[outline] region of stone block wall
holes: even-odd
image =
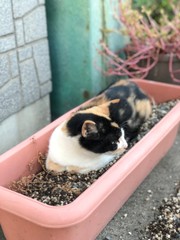
[[[14,115],[18,114],[19,118],[21,118],[21,113],[25,108],[29,108],[28,114],[32,111],[32,118],[40,118],[38,116],[34,116],[34,108],[38,112],[37,106],[39,101],[45,101],[45,106],[44,113],[42,113],[42,105],[39,111],[45,118],[41,119],[41,123],[38,122],[38,126],[29,126],[31,130],[30,131],[26,130],[26,132],[23,136],[21,129],[23,126],[18,126],[18,120],[14,127],[14,132],[20,129],[21,134],[17,133],[16,140],[12,141],[7,138],[7,142],[2,146],[0,148],[0,153],[14,145],[40,128],[45,125],[50,121],[49,96],[52,87],[51,82],[51,75],[49,53],[47,35],[47,29],[45,5],[45,0],[0,0],[0,137],[2,137],[7,127],[8,127],[7,122]],[[24,122],[27,122],[24,114]],[[23,125],[22,118],[21,120],[21,125]],[[12,124],[12,119],[9,124]],[[30,110],[31,105],[33,109]],[[37,124],[34,121],[33,124]]]

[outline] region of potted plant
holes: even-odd
[[[119,0],[118,15],[115,15],[115,18],[119,24],[120,28],[119,30],[107,30],[108,33],[114,32],[120,35],[120,42],[122,36],[128,36],[128,41],[126,46],[118,52],[114,52],[109,48],[105,42],[101,42],[102,50],[100,53],[104,56],[108,63],[108,69],[104,72],[108,75],[136,77],[144,78],[153,80],[179,84],[180,82],[180,2],[175,0],[153,1],[130,1],[132,0],[123,1]]]
[[[173,143],[179,127],[180,117],[180,102],[170,110],[171,111],[157,124],[134,146],[85,191],[70,204],[63,206],[50,206],[26,196],[13,191],[8,188],[9,184],[13,181],[28,175],[33,172],[39,172],[40,166],[37,160],[39,151],[42,153],[47,151],[48,141],[51,134],[55,127],[68,117],[71,112],[67,113],[12,149],[0,156],[0,223],[5,235],[8,240],[51,240],[55,239],[74,240],[94,239],[102,229],[120,208],[158,162],[166,153]],[[157,103],[180,98],[180,86],[166,84],[135,79],[134,81],[150,95],[154,98]]]

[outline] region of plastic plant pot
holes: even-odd
[[[37,172],[40,168],[37,162],[37,157],[38,153],[47,151],[48,142],[50,135],[55,127],[69,115],[69,113],[64,115],[46,127],[4,154],[0,156],[0,223],[7,240],[82,240],[91,240],[95,238],[121,207],[155,166],[171,147],[178,131],[180,119],[180,102],[157,124],[130,150],[74,201],[66,206],[50,206],[8,189],[7,187],[11,182],[29,174],[29,163],[33,167],[33,171]],[[154,98],[156,102],[163,102],[171,99],[180,98],[180,86],[172,85],[136,79],[135,82]]]

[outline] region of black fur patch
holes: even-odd
[[[145,99],[149,99],[148,98],[138,87],[135,83],[131,82],[130,81],[128,85],[124,85],[114,86],[113,85],[105,91],[105,95],[106,95],[108,99],[112,100],[113,99],[119,98],[122,99],[122,98],[126,99],[132,96],[132,95],[137,99],[141,100]]]
[[[109,125],[109,121],[106,119],[100,116],[90,113],[78,113],[75,115],[68,121],[67,126],[69,133],[70,136],[76,136],[80,134],[81,134],[81,129],[83,124],[86,120],[90,120],[95,122],[96,123],[100,126],[101,126],[103,122],[103,126],[106,127]]]
[[[122,98],[118,103],[110,104],[109,109],[110,114],[110,118],[120,126],[129,119],[132,115],[132,108],[128,102],[127,101],[127,100]]]
[[[121,129],[111,125],[111,121],[103,117],[92,114],[85,113],[81,114],[82,113],[78,114],[77,114],[68,121],[67,126],[69,133],[70,136],[76,136],[80,135],[79,141],[82,147],[95,153],[104,153],[110,151],[115,151],[117,148],[117,144],[119,139],[121,135]],[[86,137],[86,138],[81,135],[81,129],[83,124],[85,120],[90,120],[95,122],[97,126],[98,131],[98,135],[94,139]]]
[[[134,82],[128,81],[116,83],[105,90],[101,95],[97,96],[98,100],[104,99],[108,102],[109,100],[120,99],[120,101],[115,103],[110,103],[108,107],[109,108],[108,115],[109,119],[104,117],[93,113],[77,113],[68,121],[67,125],[68,131],[70,136],[80,136],[79,141],[81,146],[93,152],[98,153],[103,153],[108,151],[112,151],[117,149],[117,142],[121,135],[121,128],[123,128],[125,133],[125,138],[127,142],[137,136],[141,125],[144,121],[146,116],[144,108],[141,109],[140,103],[146,103],[149,98]],[[81,133],[83,123],[87,120],[95,122],[98,130],[94,135],[83,137]],[[91,104],[84,109],[87,109],[93,107],[93,104],[96,105],[96,97]],[[120,127],[118,128],[110,124],[113,122],[115,123]]]
[[[118,123],[118,125],[124,129],[125,133],[125,137],[128,141],[132,139],[137,136],[140,127],[143,122],[144,122],[145,118],[140,116],[136,109],[133,109],[137,100],[141,100],[141,101],[149,99],[147,95],[134,83],[129,81],[127,85],[120,85],[110,86],[104,93],[109,100],[112,100],[118,98],[120,99],[120,102],[112,104],[111,104],[109,108],[110,112],[110,117],[114,122]],[[134,125],[128,125],[128,120],[130,119],[133,121]],[[131,105],[128,101],[128,98],[131,102]],[[134,111],[136,113],[133,115]]]

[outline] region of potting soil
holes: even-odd
[[[11,182],[10,189],[25,195],[49,205],[55,206],[62,205],[66,205],[72,202],[94,182],[118,160],[116,159],[111,162],[105,167],[101,169],[96,171],[92,171],[87,174],[81,174],[70,172],[64,172],[58,173],[46,171],[45,164],[46,154],[40,154],[38,159],[43,169],[39,173],[30,175],[31,176],[21,178],[19,181]],[[128,149],[124,153],[123,155],[139,141],[144,135],[148,133],[150,129],[162,119],[176,104],[179,100],[172,100],[158,105],[154,105],[151,117],[143,124],[137,137],[137,138],[130,142]]]

